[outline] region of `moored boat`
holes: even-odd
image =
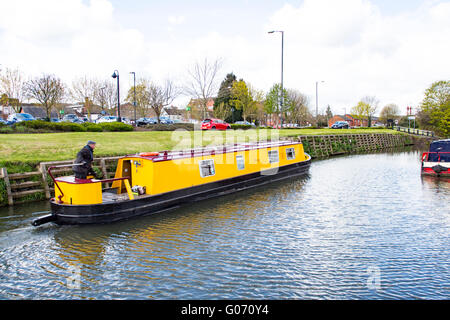
[[[49,167],[49,173],[55,184],[55,198],[51,199],[51,214],[37,219],[32,224],[36,226],[50,221],[59,224],[80,224],[107,223],[131,218],[137,216],[160,212],[185,204],[199,201],[267,184],[275,181],[307,174],[312,158],[304,152],[303,146],[300,142],[278,141],[272,142],[237,144],[230,146],[209,147],[178,151],[151,152],[125,156],[118,160],[116,172],[113,179],[100,180],[92,179],[77,179],[72,176],[54,178]],[[111,187],[102,189],[102,183],[112,183]]]
[[[430,145],[429,151],[422,154],[422,169],[421,171],[423,175],[428,175],[440,177],[450,177],[450,139],[443,140],[433,141]]]

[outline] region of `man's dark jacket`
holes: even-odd
[[[87,175],[92,175],[96,176],[96,175],[91,165],[91,164],[93,160],[93,150],[89,145],[85,145],[78,153],[75,162],[75,164],[84,163],[83,165],[73,166],[73,170],[78,178],[86,179]]]

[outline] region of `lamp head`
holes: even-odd
[[[114,77],[114,79],[118,77],[118,72],[119,71],[115,70],[112,76],[113,79]]]

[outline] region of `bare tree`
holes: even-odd
[[[39,78],[36,78],[29,81],[25,84],[26,96],[30,99],[34,99],[38,101],[45,110],[48,118],[50,119],[51,113],[51,109],[61,103],[65,95],[66,90],[64,84],[60,79],[53,75],[45,74]]]
[[[189,81],[185,88],[186,93],[198,100],[203,110],[203,116],[206,117],[207,109],[207,104],[209,99],[213,98],[216,93],[218,89],[217,76],[222,64],[220,58],[210,63],[206,57],[202,63],[196,62],[192,68],[188,70]]]
[[[25,83],[23,75],[19,69],[12,69],[6,68],[5,72],[0,75],[0,91],[5,94],[4,99],[4,104],[11,106],[15,112],[20,112],[21,107],[23,100],[25,96]]]
[[[100,89],[101,84],[97,79],[89,78],[85,77],[81,77],[76,79],[72,82],[72,87],[70,91],[71,97],[77,102],[83,104],[88,114],[89,119],[90,117],[94,101],[97,96]]]
[[[117,87],[110,81],[104,80],[106,81],[100,81],[96,86],[94,98],[94,103],[96,103],[102,107],[102,109],[106,109],[112,114],[116,114],[117,104]]]
[[[173,83],[171,80],[166,80],[164,85],[160,86],[153,83],[150,83],[147,89],[148,99],[150,107],[152,108],[156,115],[159,123],[160,121],[160,116],[163,108],[171,104],[175,98],[179,95],[179,91],[177,87]]]
[[[297,90],[289,89],[287,93],[288,98],[286,102],[287,106],[288,116],[289,121],[299,124],[304,125],[309,121],[311,121],[311,113],[308,107],[309,103],[308,97],[304,94]]]

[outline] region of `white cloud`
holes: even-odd
[[[185,19],[185,17],[183,16],[174,16],[172,15],[168,17],[168,22],[173,25],[179,25],[183,23],[184,23]]]
[[[363,95],[376,95],[381,101],[381,105],[393,102],[402,107],[420,102],[423,92],[432,81],[448,78],[450,71],[450,61],[448,57],[450,46],[448,39],[450,32],[450,3],[432,4],[425,4],[416,11],[403,13],[393,16],[383,16],[375,5],[366,0],[305,0],[303,4],[297,8],[287,4],[272,16],[266,29],[284,29],[286,38],[286,52],[287,86],[294,82],[313,97],[315,80],[326,80],[321,86],[319,95],[322,107],[327,104],[334,106],[336,112],[341,112],[346,106],[348,111]]]
[[[0,12],[5,13],[0,20],[0,65],[18,67],[30,75],[35,76],[43,72],[55,73],[69,83],[74,78],[81,75],[109,77],[115,68],[121,72],[121,91],[125,92],[130,84],[128,72],[136,70],[137,76],[150,76],[158,81],[170,76],[182,84],[185,80],[186,70],[195,61],[207,56],[211,58],[223,57],[224,65],[221,77],[232,71],[255,87],[267,90],[280,79],[280,34],[266,34],[270,30],[285,30],[285,65],[284,82],[286,87],[295,88],[309,95],[314,108],[315,94],[315,81],[326,80],[319,88],[321,110],[329,103],[336,112],[343,112],[344,106],[348,111],[363,95],[375,95],[381,100],[381,104],[396,103],[401,107],[419,103],[426,88],[435,80],[448,79],[450,72],[450,43],[447,38],[450,33],[450,2],[427,2],[415,11],[386,16],[369,0],[306,0],[297,6],[286,4],[270,16],[260,19],[260,33],[251,35],[227,34],[205,25],[202,32],[189,32],[191,27],[197,27],[203,23],[195,18],[188,24],[184,15],[166,14],[169,37],[153,38],[154,27],[136,29],[127,27],[126,22],[118,19],[111,2],[104,0],[92,0],[88,2],[79,0],[17,0],[0,2]],[[165,12],[155,12],[151,14],[164,16]]]

